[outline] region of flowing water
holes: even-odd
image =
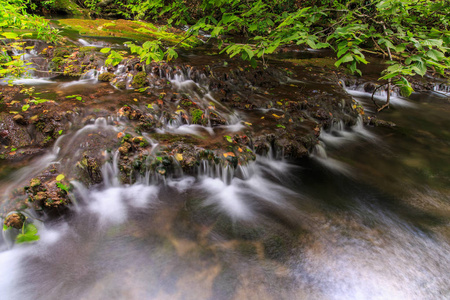
[[[395,128],[365,127],[361,122],[349,129],[339,122],[321,134],[321,142],[309,157],[298,161],[282,161],[271,153],[235,170],[202,162],[195,177],[181,174],[165,177],[148,173],[131,186],[119,183],[116,158],[103,167],[104,184],[89,189],[74,181],[72,213],[65,218],[44,224],[36,220],[41,239],[35,244],[12,245],[6,234],[0,242],[0,299],[344,299],[450,299],[450,117],[450,104],[443,95],[430,94],[414,94],[409,100],[394,96],[391,109],[383,113],[382,117],[397,124]],[[65,164],[66,168],[72,168],[79,149],[88,147],[85,137],[96,132],[113,136],[127,125],[114,118],[100,118],[80,128],[75,127],[57,141],[53,150],[10,175],[2,184],[6,193],[52,163]],[[205,102],[215,101],[205,88],[188,78],[169,78],[175,87]],[[87,86],[94,90],[97,85],[96,72],[76,81],[63,83],[42,81],[45,87],[72,93]],[[163,131],[197,135],[202,130],[214,137],[214,128],[173,121],[167,123]],[[232,133],[246,117],[221,109],[228,122],[220,130]],[[373,109],[369,95],[355,89],[349,92],[369,111]],[[150,141],[156,148],[158,141]]]

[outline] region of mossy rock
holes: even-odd
[[[104,82],[111,82],[115,77],[115,75],[114,74],[109,72],[104,72],[106,73],[103,73],[98,76],[98,80]]]
[[[117,82],[115,86],[119,89],[122,90],[123,90],[127,89],[127,85],[125,81],[120,81],[118,82]]]
[[[97,47],[91,46],[84,46],[86,47],[81,47],[79,48],[79,52],[83,53],[95,51],[97,50]]]
[[[63,58],[68,56],[72,53],[65,47],[58,47],[54,49],[53,56],[54,58],[58,57],[59,58]]]
[[[148,81],[147,75],[146,72],[138,72],[133,78],[132,83],[131,83],[134,88],[141,88],[147,86],[149,82]]]

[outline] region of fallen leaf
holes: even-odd
[[[175,157],[177,161],[182,161],[183,159],[183,158],[182,154],[178,153],[177,154],[176,152]]]
[[[65,177],[65,175],[61,174],[60,174],[56,177],[56,181],[60,181],[64,179]]]

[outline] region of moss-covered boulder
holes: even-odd
[[[105,72],[103,73],[98,76],[98,80],[104,82],[110,82],[114,79],[116,75],[112,73],[108,72]]]
[[[135,88],[141,88],[147,86],[149,83],[146,72],[138,72],[133,78],[131,85]]]

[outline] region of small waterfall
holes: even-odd
[[[96,48],[105,47],[106,45],[106,43],[100,41],[90,42],[84,39],[79,38],[78,41],[82,46],[89,47],[98,47]]]
[[[329,157],[327,153],[325,144],[323,142],[319,142],[314,148],[311,157],[318,162],[328,169],[334,172],[340,173],[349,176],[353,176],[353,173],[351,171],[350,167],[346,164],[340,161],[333,158]]]
[[[115,151],[114,155],[112,157],[112,161],[110,161],[107,157],[107,162],[103,165],[102,170],[102,172],[103,182],[106,187],[116,187],[120,186],[119,177],[118,161],[119,157],[119,151]]]
[[[331,146],[336,147],[342,146],[348,142],[352,142],[359,138],[365,139],[374,142],[379,139],[364,126],[363,118],[360,114],[357,119],[357,124],[347,129],[342,121],[333,122],[330,128],[321,131],[320,136],[320,140]]]
[[[117,76],[116,77],[111,83],[114,87],[118,88],[119,84],[124,86],[120,88],[128,89],[132,89],[133,88],[131,84],[133,79],[133,74],[129,73],[125,64],[119,64],[117,67],[116,71],[113,73]]]
[[[24,62],[24,66],[22,66],[23,75],[21,74],[20,78],[15,78],[8,77],[0,79],[0,84],[8,84],[9,81],[12,80],[12,84],[19,85],[39,85],[55,83],[55,82],[47,79],[52,76],[48,71],[48,65],[47,58],[39,56],[38,52],[35,48],[31,49],[20,49],[13,48],[11,51],[13,57],[16,57]],[[39,42],[35,41],[31,44],[28,40],[25,45],[36,47],[42,47]],[[6,52],[3,54],[7,54]]]
[[[96,69],[92,69],[81,75],[81,77],[77,80],[64,83],[59,85],[60,88],[66,88],[78,85],[84,85],[88,84],[90,85],[94,84],[98,82],[98,76],[106,70],[104,67],[103,67],[98,70]]]
[[[340,83],[345,90],[351,95],[365,103],[371,104],[370,98],[374,95],[374,100],[381,102],[386,102],[387,96],[387,92],[385,88],[380,88],[376,89],[379,85],[371,83],[357,84],[347,87],[343,81],[340,81]],[[390,93],[390,102],[393,106],[406,107],[415,107],[414,103],[401,96],[398,88],[394,86]]]
[[[441,84],[435,84],[433,88],[433,91],[437,93],[435,94],[441,95],[447,97],[449,97],[450,95],[450,85],[443,83],[439,83]]]
[[[324,143],[320,142],[314,147],[312,155],[318,158],[323,159],[328,159],[328,156],[325,147],[326,147]]]

